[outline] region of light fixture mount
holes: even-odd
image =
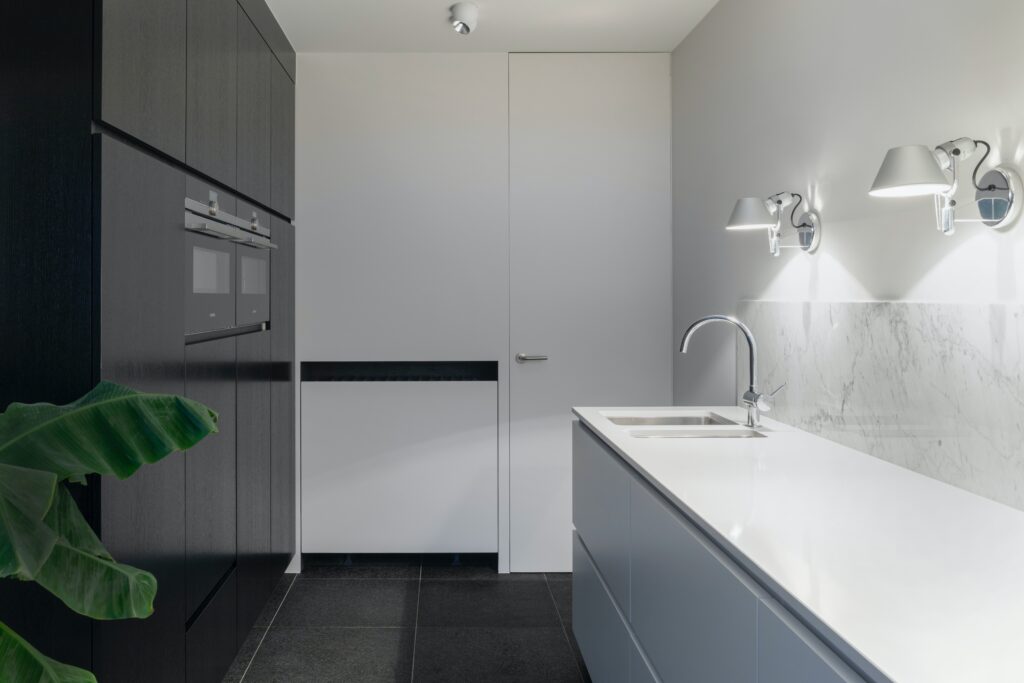
[[[1021,203],[1018,199],[1022,191],[1020,174],[1004,167],[995,167],[984,174],[975,191],[975,204],[978,210],[979,217],[978,221],[991,228],[1000,230],[1016,223],[1021,211]]]
[[[798,239],[798,247],[806,253],[813,253],[819,247],[821,236],[821,222],[819,214],[814,211],[805,211],[798,219],[799,225],[796,227]]]

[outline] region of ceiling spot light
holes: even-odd
[[[467,35],[477,28],[479,12],[477,5],[470,2],[460,2],[450,6],[450,21],[453,28],[459,35]]]

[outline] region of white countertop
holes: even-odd
[[[575,408],[574,412],[645,478],[689,515],[697,517],[841,638],[893,681],[912,683],[1024,681],[1024,513],[772,420],[764,420],[768,439],[637,439],[604,415],[671,415],[709,409]],[[732,407],[709,410],[743,423],[746,411]]]

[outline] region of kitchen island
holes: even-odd
[[[1024,513],[769,419],[752,435],[743,426],[742,408],[686,409],[577,408],[573,430],[574,630],[594,681],[673,681],[785,683],[831,681],[1024,681]],[[690,416],[710,423],[693,427],[650,425]],[[674,429],[698,438],[672,438]]]

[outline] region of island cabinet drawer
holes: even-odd
[[[631,476],[615,454],[579,422],[573,423],[573,521],[575,527],[621,608],[629,613],[629,556],[630,548],[629,495]]]
[[[835,653],[804,627],[790,614],[772,600],[767,599],[760,602],[757,609],[757,659],[758,683],[863,683],[863,679],[850,669]]]
[[[630,583],[631,601],[630,622],[654,669],[663,681],[699,681],[703,683],[752,683],[756,681],[756,625],[758,600],[752,588],[726,558],[707,544],[694,527],[644,484],[634,481],[630,492],[630,513],[632,546]]]
[[[631,640],[627,628],[578,534],[573,535],[573,587],[572,614],[573,632],[594,683],[621,683],[629,681]]]

